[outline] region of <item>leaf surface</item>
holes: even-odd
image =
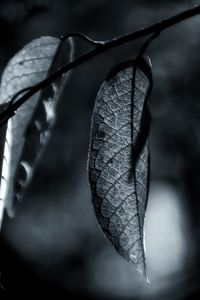
[[[57,100],[64,82],[67,76],[63,76],[33,96],[18,109],[16,113],[1,129],[1,150],[3,159],[1,167],[0,200],[2,216],[4,206],[9,216],[13,216],[15,204],[23,198],[24,191],[31,179],[33,168],[41,153],[41,151],[48,140],[50,134],[50,130],[55,120],[55,111]],[[72,54],[71,50],[72,42],[70,38],[68,41],[62,41],[56,37],[46,36],[34,40],[28,44],[15,55],[8,63],[3,73],[0,88],[0,109],[2,110],[5,105],[10,102],[13,96],[22,89],[30,87],[38,83],[72,59]]]
[[[137,64],[132,61],[115,68],[108,80],[104,82],[99,91],[95,103],[92,118],[90,145],[88,160],[88,168],[89,178],[92,194],[92,200],[97,218],[103,231],[119,253],[127,260],[133,262],[136,266],[139,272],[146,276],[144,240],[144,219],[148,193],[149,179],[149,158],[148,139],[150,120],[147,104],[147,100],[151,87],[151,67],[149,59],[141,59]]]

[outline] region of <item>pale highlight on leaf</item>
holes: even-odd
[[[114,73],[108,80],[103,83],[98,93],[95,104],[92,119],[91,136],[88,163],[89,180],[92,193],[92,199],[96,215],[103,231],[119,253],[127,260],[133,262],[136,266],[139,272],[146,277],[145,254],[144,243],[143,239],[144,235],[143,229],[146,205],[147,201],[149,180],[149,155],[148,144],[149,118],[146,101],[151,87],[151,72],[150,61],[147,62],[143,59],[137,62],[137,68],[135,69],[135,62],[130,62],[114,72]]]
[[[32,176],[33,167],[49,137],[51,128],[55,119],[55,110],[57,101],[65,76],[60,77],[62,78],[56,80],[53,84],[47,87],[32,97],[19,108],[16,113],[8,122],[5,126],[6,130],[6,136],[4,146],[0,190],[0,201],[4,203],[1,206],[1,215],[3,207],[6,207],[9,216],[13,216],[15,202],[22,199],[24,191]],[[0,105],[4,105],[9,102],[16,93],[23,89],[34,85],[45,79],[48,75],[54,72],[64,64],[72,60],[72,55],[71,48],[72,44],[72,40],[62,41],[57,37],[42,37],[34,40],[17,53],[8,63],[3,73],[0,88]]]

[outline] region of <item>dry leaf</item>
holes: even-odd
[[[145,257],[145,252],[143,240],[144,235],[143,231],[145,212],[148,194],[149,178],[149,161],[148,138],[150,120],[147,105],[147,100],[151,87],[151,67],[149,59],[140,59],[135,67],[136,63],[132,61],[117,67],[111,74],[108,80],[103,83],[98,93],[95,104],[92,119],[91,136],[88,163],[89,178],[92,194],[92,199],[96,215],[103,231],[119,253],[127,260],[133,262],[136,266],[139,272],[146,276]]]
[[[55,109],[58,98],[66,76],[63,76],[32,97],[18,109],[15,115],[1,129],[1,139],[2,143],[1,147],[3,154],[3,160],[2,164],[0,190],[1,216],[5,206],[9,216],[13,216],[14,206],[17,201],[22,199],[24,191],[32,176],[33,167],[49,137],[50,131],[55,119]],[[48,36],[35,39],[18,52],[8,63],[3,73],[0,88],[0,109],[11,101],[12,97],[19,91],[25,88],[35,85],[72,59],[72,54],[71,49],[72,43],[71,39],[63,41],[55,37]]]

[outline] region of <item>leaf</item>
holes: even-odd
[[[3,160],[1,168],[0,200],[1,206],[1,215],[4,206],[9,216],[13,216],[15,205],[17,201],[22,199],[25,189],[32,178],[33,168],[41,153],[41,151],[48,140],[52,126],[55,120],[55,112],[56,104],[60,94],[61,89],[67,76],[61,77],[32,97],[18,109],[14,117],[8,120],[8,123],[1,128],[1,148]],[[72,59],[72,54],[71,50],[72,40],[62,41],[56,37],[46,36],[34,40],[28,44],[15,55],[8,63],[3,73],[0,88],[0,110],[3,110],[6,104],[10,102],[13,96],[22,89],[35,85]]]
[[[88,164],[89,179],[92,195],[92,199],[96,215],[103,231],[119,253],[128,261],[134,262],[139,272],[146,277],[145,252],[143,241],[143,231],[145,212],[148,194],[149,178],[149,161],[148,138],[150,123],[149,113],[147,107],[147,100],[151,87],[151,69],[150,60],[141,59],[136,63],[132,61],[125,64],[121,65],[114,69],[107,81],[104,82],[99,91],[96,99],[92,119]]]

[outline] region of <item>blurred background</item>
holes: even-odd
[[[115,64],[135,57],[143,40],[138,40],[108,52],[73,70],[71,77],[63,92],[57,111],[57,122],[49,143],[35,172],[34,179],[27,192],[25,200],[18,205],[16,217],[10,220],[5,214],[1,236],[0,259],[5,290],[3,296],[13,293],[17,296],[54,296],[67,299],[136,299],[173,300],[199,299],[200,259],[199,243],[200,237],[200,111],[200,52],[200,16],[196,16],[163,32],[157,40],[153,42],[147,53],[151,57],[153,68],[154,88],[149,102],[152,118],[150,142],[151,146],[151,186],[145,224],[148,274],[151,284],[147,285],[132,265],[124,261],[115,251],[101,232],[94,215],[86,169],[91,114],[97,91],[110,70]],[[79,31],[97,40],[105,40],[127,33],[165,18],[197,4],[197,1],[159,0],[150,1],[140,0],[87,0],[83,1],[61,0],[52,1],[44,0],[0,0],[0,68],[1,74],[9,59],[21,48],[35,38],[45,35],[59,36],[64,33]],[[89,46],[84,42],[76,41],[76,57],[89,50]]]

